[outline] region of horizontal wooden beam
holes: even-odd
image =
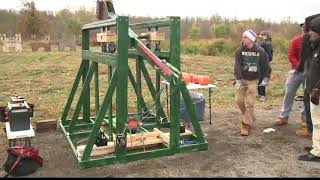
[[[134,29],[151,28],[161,27],[170,26],[171,22],[170,23],[170,18],[167,18],[163,19],[152,21],[140,23],[132,24],[129,25],[130,28]]]
[[[102,27],[107,27],[116,26],[116,19],[106,19],[108,20],[104,20],[91,23],[87,24],[86,24],[82,27],[82,31],[83,30],[98,29]]]
[[[99,63],[106,64],[111,66],[115,66],[117,62],[116,59],[116,55],[108,53],[98,52],[92,52],[87,50],[83,50],[82,53],[82,57],[84,60],[88,60]]]

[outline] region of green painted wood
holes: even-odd
[[[73,100],[74,100],[74,98],[77,88],[78,88],[82,73],[84,67],[84,63],[83,63],[84,61],[81,62],[81,63],[75,79],[70,93],[68,97],[68,99],[63,112],[61,119],[62,121],[66,121],[67,116],[70,110],[71,105]]]
[[[174,154],[169,148],[165,148],[167,147],[163,145],[161,149],[153,150],[149,150],[145,152],[136,152],[126,154],[120,157],[115,156],[111,154],[100,158],[91,159],[87,161],[79,160],[79,164],[81,168],[87,168],[106,165],[109,165],[117,163],[125,163],[139,160],[148,159],[165,156],[169,156]],[[187,152],[207,150],[208,148],[208,144],[206,143],[201,143],[199,144],[185,145],[180,147],[177,151],[177,153],[185,153]]]
[[[199,123],[195,118],[195,108],[184,84],[179,78],[180,73],[180,17],[174,17],[157,21],[137,24],[130,26],[133,28],[153,28],[166,26],[170,26],[169,38],[170,38],[170,52],[149,52],[167,61],[166,66],[172,71],[174,76],[168,77],[158,68],[155,67],[154,63],[139,50],[127,49],[137,45],[137,41],[136,34],[128,28],[128,17],[118,16],[116,20],[114,19],[87,24],[83,28],[82,48],[83,52],[83,69],[79,68],[79,72],[78,83],[74,82],[74,91],[71,92],[62,116],[66,121],[67,114],[69,110],[79,83],[81,74],[83,77],[83,86],[77,106],[70,122],[63,121],[62,117],[59,123],[77,159],[80,167],[91,167],[101,165],[126,162],[163,156],[183,152],[201,150],[207,150],[208,144],[204,139]],[[155,127],[163,127],[170,128],[170,145],[162,145],[158,150],[129,150],[117,147],[115,153],[104,157],[95,159],[90,157],[92,149],[100,129],[101,123],[105,122],[109,124],[108,136],[112,139],[113,133],[120,134],[124,133],[125,125],[128,113],[128,77],[137,95],[137,111],[141,110],[146,105],[142,96],[142,90],[141,73],[142,73],[158,110],[154,119],[159,119],[166,116],[162,106],[157,97],[160,91],[160,75],[170,83],[170,122],[165,122],[147,123],[143,124],[142,131],[152,130]],[[89,52],[89,30],[97,28],[111,27],[116,26],[118,35],[117,54]],[[103,100],[102,105],[96,108],[97,116],[95,120],[90,119],[90,88],[88,88],[94,72],[96,82],[98,79],[98,63],[108,65],[109,69],[108,78],[110,82]],[[190,138],[188,137],[180,137],[180,92],[185,100],[188,112],[191,113],[193,126],[194,126],[196,135],[192,137],[197,140],[197,144],[188,145],[180,144],[180,138]],[[83,157],[79,158],[72,141],[80,138],[88,138],[88,142],[84,151]],[[143,61],[146,60],[156,71],[156,79],[155,88]],[[136,57],[136,82],[131,71],[128,66],[128,57]],[[113,116],[112,107],[112,96],[116,90],[116,116]],[[82,105],[84,111],[82,120],[78,118]],[[95,82],[95,94],[98,95],[99,83]],[[89,61],[95,62],[89,67]],[[115,72],[111,73],[114,66]],[[82,122],[88,121],[88,123]],[[85,129],[91,128],[91,130]]]
[[[175,91],[177,85],[175,79],[172,79],[170,82],[170,149],[171,149],[175,152],[176,152],[178,147],[179,147],[180,135],[179,130],[180,132],[180,111],[179,113],[180,105],[180,93],[179,91]]]
[[[82,97],[81,96],[83,103],[83,120],[89,122],[90,116],[90,88],[88,87],[84,87],[85,85],[85,79],[88,73],[89,67],[89,61],[85,61],[84,64],[83,74],[82,75],[83,89],[85,89],[85,91]],[[90,48],[90,44],[89,39],[90,34],[89,31],[85,30],[83,30],[82,33],[82,50],[89,50]],[[86,84],[86,86],[90,86],[90,82],[89,84]]]
[[[172,65],[179,70],[181,69],[180,60],[180,17],[170,17],[170,24],[171,22],[170,29],[170,61],[169,61],[171,64]]]
[[[142,63],[141,66],[141,70],[147,85],[150,91],[152,97],[154,101],[155,103],[156,101],[156,95],[157,97],[156,91],[153,85],[152,81],[146,68],[144,63]],[[166,117],[165,113],[163,109],[162,104],[160,109],[159,107],[159,116],[164,117]]]
[[[117,93],[116,100],[116,115],[117,119],[116,124],[117,125],[116,132],[118,134],[122,134],[124,130],[125,126],[123,125],[127,122],[128,112],[128,68],[129,70],[128,63],[128,49],[129,45],[128,26],[128,17],[121,16],[117,16],[117,32],[118,36],[117,47],[118,47],[117,54],[118,59],[117,64],[117,78],[118,78],[117,82],[116,95]],[[125,149],[122,147],[117,146],[116,148],[116,152],[117,156],[121,156],[125,153]]]
[[[82,28],[82,30],[91,30],[98,29],[103,27],[107,27],[107,26],[109,27],[116,26],[116,24],[117,24],[115,19],[107,19],[109,20],[104,20],[91,23],[87,24],[85,24]]]
[[[113,117],[112,100],[113,102],[112,98],[113,99],[112,96],[110,102],[108,106],[109,106],[108,113],[108,117]],[[110,66],[108,68],[108,80],[110,84],[113,74],[113,68],[114,67]],[[113,127],[111,122],[109,125],[109,129],[108,134],[110,138],[110,141],[113,141]]]
[[[76,124],[74,127],[74,132],[79,131],[86,129],[91,129],[94,123],[89,123],[85,124]],[[64,125],[64,128],[67,129],[69,128],[69,125]]]
[[[87,50],[83,50],[82,54],[82,58],[86,60],[88,60],[102,64],[104,64],[112,66],[116,66],[117,61],[116,60],[116,55],[108,53],[102,52],[92,52]]]
[[[172,155],[172,152],[168,149],[161,149],[157,150],[153,150],[144,152],[130,153],[129,155],[129,153],[122,156],[116,156],[110,155],[100,158],[95,159],[91,159],[86,161],[83,160],[79,161],[80,167],[85,168],[100,166],[104,165],[108,165],[118,163],[124,163],[139,160],[144,159],[148,159],[157,157],[164,156]]]
[[[190,115],[193,128],[197,137],[197,141],[202,143],[206,141],[205,140],[203,136],[203,131],[202,133],[201,127],[199,123],[199,121],[196,116],[196,113],[195,104],[193,104],[193,101],[189,94],[189,93],[183,81],[180,81],[180,85],[181,93],[183,97],[186,107],[188,114]]]
[[[73,133],[72,132],[77,120],[78,120],[79,114],[81,110],[82,104],[84,109],[85,108],[84,101],[85,103],[85,99],[84,97],[88,96],[87,93],[89,88],[90,82],[91,82],[94,71],[94,67],[92,64],[89,69],[89,71],[85,79],[85,80],[82,91],[81,92],[79,100],[76,106],[76,108],[74,113],[69,127],[68,130],[69,133]],[[84,114],[83,116],[83,119],[88,122],[90,122],[90,116],[87,118],[86,119]]]
[[[115,90],[117,82],[117,76],[113,76],[112,78],[109,86],[104,97],[104,99],[101,105],[101,107],[94,122],[94,127],[93,125],[92,131],[89,138],[85,148],[84,151],[83,155],[82,160],[88,160],[92,151],[92,149],[98,135],[100,128],[101,125],[109,106],[108,105],[110,102],[112,98],[112,96]]]
[[[95,81],[94,80],[95,84],[95,106],[96,114],[97,114],[99,109],[100,109],[99,91],[99,69],[98,69],[99,67],[97,62],[93,62],[94,67],[95,71],[94,73]]]
[[[69,133],[67,131],[64,127],[62,123],[61,124],[61,120],[58,124],[58,125],[62,131],[62,132],[64,135],[67,141],[67,143],[71,149],[74,156],[79,162],[78,155],[77,151],[73,143],[71,138],[69,137]]]
[[[176,87],[177,88],[179,81],[178,79],[172,79],[170,82],[170,147],[173,151],[177,151],[177,149],[179,146],[180,136],[179,132],[180,126],[180,92],[175,92]],[[175,67],[179,70],[180,70],[180,18],[178,17],[170,17],[170,58],[169,62]]]
[[[151,28],[160,27],[170,26],[170,19],[168,18],[164,18],[166,19],[163,19],[152,21],[140,23],[132,24],[131,23],[129,27],[133,29]]]
[[[156,95],[157,93],[156,100],[156,119],[157,119],[156,123],[157,123],[156,127],[159,128],[160,124],[160,120],[161,116],[160,117],[161,112],[160,108],[162,108],[161,100],[161,96],[160,92],[161,94],[160,83],[160,74],[157,70],[156,72]]]
[[[74,132],[73,134],[69,134],[70,139],[72,140],[77,139],[81,139],[89,137],[90,133],[91,135],[91,131],[92,130],[88,131]]]
[[[130,69],[129,67],[129,73],[128,73],[130,81],[137,96],[137,102],[141,103],[141,107],[144,108],[146,108],[146,104],[141,94],[141,91],[139,95],[139,93],[138,86],[136,82]],[[141,83],[140,84],[141,86]]]
[[[129,49],[128,51],[130,59],[131,58],[136,58],[134,59],[139,58],[137,57],[144,55],[141,53],[142,52],[135,49]],[[164,52],[152,51],[155,55],[161,59],[165,59],[168,60],[170,56],[169,57],[169,52]]]
[[[137,95],[137,112],[140,112],[141,111],[143,107],[142,106],[142,99],[139,97],[142,97],[142,86],[141,81],[142,83],[141,74],[141,69],[140,67],[143,60],[144,59],[140,56],[138,56],[136,60],[136,77],[137,83],[136,81],[137,87],[136,93]]]

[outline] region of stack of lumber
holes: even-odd
[[[36,132],[40,132],[55,131],[57,128],[57,120],[55,119],[49,119],[47,120],[40,120],[36,122],[36,127],[35,125]]]

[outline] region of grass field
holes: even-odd
[[[267,102],[257,102],[255,106],[256,121],[248,136],[244,137],[239,135],[239,127],[241,120],[241,113],[234,103],[233,74],[233,67],[234,59],[232,54],[223,57],[194,55],[181,55],[182,71],[192,73],[210,75],[212,83],[217,83],[218,88],[214,89],[213,98],[213,113],[212,124],[209,124],[209,115],[207,107],[204,120],[200,123],[202,130],[205,134],[209,147],[207,151],[186,153],[144,160],[86,169],[80,169],[77,165],[77,160],[73,157],[64,135],[59,131],[38,133],[32,140],[33,146],[37,148],[44,159],[44,166],[31,177],[178,177],[297,177],[310,176],[319,177],[320,168],[319,164],[297,161],[298,155],[304,154],[303,147],[311,145],[311,140],[296,136],[295,131],[300,125],[300,111],[302,102],[295,102],[290,117],[289,124],[284,127],[274,127],[276,131],[272,133],[264,133],[263,130],[273,126],[273,120],[277,118],[281,107],[286,76],[290,68],[286,55],[276,54],[271,65],[273,70],[270,84],[267,88]],[[81,61],[81,51],[79,46],[76,52],[58,52],[56,48],[51,52],[31,52],[31,48],[25,48],[22,53],[0,53],[0,105],[4,106],[15,93],[24,97],[31,103],[35,104],[35,114],[32,122],[44,119],[56,119],[60,118],[71,89],[74,80]],[[108,84],[106,82],[108,71],[106,66],[100,65],[99,69],[100,93],[101,101]],[[7,141],[5,133],[0,131],[0,158],[0,164],[4,163],[6,155]],[[129,84],[129,112],[135,110],[135,96]],[[144,93],[147,105],[153,104],[148,93]],[[149,72],[154,79],[155,71],[148,65]],[[96,113],[93,105],[91,111],[93,117]],[[69,117],[71,116],[75,106],[74,101]],[[134,67],[134,60],[130,60],[130,67]],[[302,87],[298,93],[302,96]],[[204,90],[203,93],[207,96],[208,91]],[[94,90],[92,85],[92,98]],[[78,91],[76,99],[80,96]],[[94,98],[90,99],[94,104]]]
[[[0,105],[5,106],[11,96],[17,94],[26,98],[31,103],[35,104],[35,114],[34,121],[41,119],[56,119],[60,117],[65,104],[70,92],[74,80],[81,61],[81,50],[78,46],[76,52],[67,51],[63,52],[59,52],[56,47],[50,52],[39,51],[37,52],[31,52],[31,47],[25,47],[22,53],[6,53],[0,52]],[[213,97],[213,101],[215,108],[234,106],[234,92],[232,84],[234,80],[233,73],[233,66],[234,62],[233,53],[229,56],[221,57],[214,56],[188,55],[181,55],[181,64],[182,71],[210,76],[212,83],[217,83],[218,88],[214,90]],[[284,83],[288,72],[290,68],[286,55],[276,54],[272,64],[272,73],[271,84],[267,88],[268,103],[272,104],[281,105],[281,101],[284,93]],[[101,100],[105,91],[108,67],[99,65],[100,93]],[[132,88],[129,84],[130,96],[129,109],[135,109],[135,98],[133,94]],[[151,77],[155,75],[154,70],[149,66]],[[147,104],[152,104],[150,96],[146,100]],[[93,85],[92,87],[92,98],[94,96]],[[134,65],[132,60],[129,65]],[[298,93],[302,94],[301,88]],[[207,95],[207,90],[203,93]],[[94,98],[90,99],[94,102]],[[94,113],[94,106],[92,110]]]

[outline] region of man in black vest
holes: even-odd
[[[320,162],[320,108],[319,104],[320,90],[320,17],[317,17],[310,22],[310,29],[309,33],[312,51],[312,54],[306,58],[306,60],[304,63],[304,69],[306,76],[306,90],[310,95],[310,108],[313,126],[313,130],[312,141],[313,144],[310,152],[305,155],[299,156],[299,160],[306,161],[313,161]]]

